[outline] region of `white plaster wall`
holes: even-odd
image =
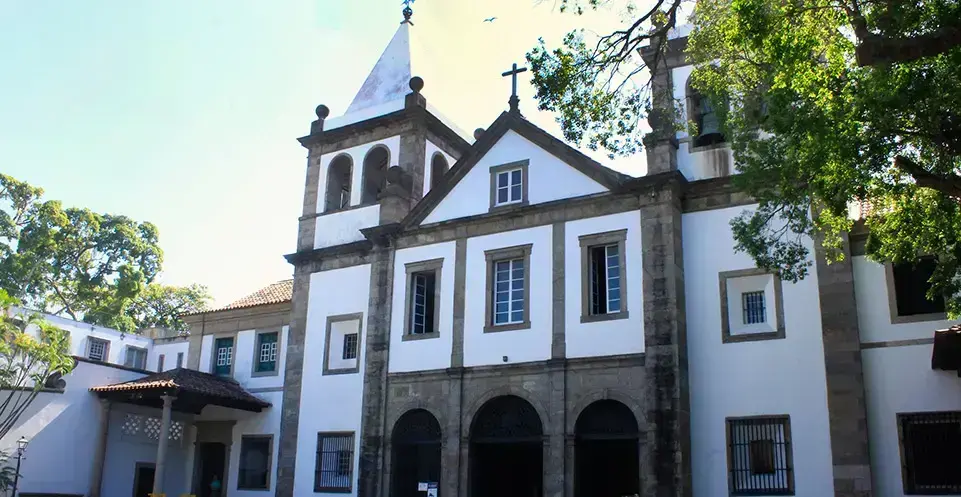
[[[177,353],[183,353],[183,362],[182,367],[186,367],[189,344],[187,341],[174,341],[176,342],[159,343],[155,343],[152,348],[148,351],[148,363],[147,367],[149,371],[158,371],[159,361],[160,355],[164,355],[163,371],[175,369],[177,365]]]
[[[246,413],[238,418],[233,430],[233,438],[229,460],[229,480],[226,495],[230,497],[253,497],[267,495],[273,495],[276,483],[276,475],[283,392],[278,391],[255,394],[259,397],[271,403],[272,407],[267,409],[260,413]],[[272,435],[273,439],[269,475],[269,490],[241,490],[237,488],[238,481],[242,439],[243,435]]]
[[[14,427],[0,442],[0,451],[15,451],[16,441],[25,436],[29,442],[25,458],[22,462],[20,484],[20,492],[86,494],[89,488],[93,460],[89,457],[81,457],[78,451],[90,452],[97,442],[101,405],[96,396],[88,391],[89,387],[132,380],[144,376],[139,373],[117,368],[79,361],[73,372],[65,377],[66,387],[64,393],[41,393],[27,409]],[[122,495],[129,494],[131,486]],[[0,392],[5,397],[9,392]]]
[[[426,141],[425,162],[424,176],[423,193],[425,197],[430,190],[433,179],[432,172],[432,165],[433,157],[438,153],[442,155],[447,161],[449,171],[453,166],[456,161],[452,156],[443,151],[436,145],[430,141]]]
[[[707,150],[692,152],[690,145],[690,137],[687,131],[688,118],[686,89],[688,80],[693,70],[692,64],[672,69],[673,90],[674,98],[680,102],[684,129],[678,131],[676,136],[680,143],[677,152],[678,169],[689,180],[695,180],[706,179],[726,175],[717,170],[716,165],[725,159],[721,155],[725,155],[732,174],[736,171],[734,160],[733,151],[728,148],[716,150]]]
[[[363,161],[368,152],[373,148],[380,145],[385,146],[389,151],[388,168],[398,163],[400,140],[399,135],[382,140],[374,141],[357,146],[322,155],[319,160],[321,165],[319,183],[317,195],[317,213],[324,213],[328,167],[335,158],[345,154],[351,157],[353,165],[351,173],[351,206],[360,206],[363,181]]]
[[[153,345],[152,339],[139,335],[121,332],[113,329],[81,322],[58,316],[44,313],[41,317],[50,323],[70,333],[70,346],[71,354],[87,358],[88,337],[95,337],[110,342],[107,359],[108,363],[123,365],[127,346],[132,346],[148,349],[148,364],[149,362],[149,351]],[[14,312],[31,314],[34,312],[19,308],[15,308]]]
[[[134,487],[136,463],[156,463],[157,442],[147,439],[130,440],[122,435],[120,428],[127,412],[143,414],[157,418],[161,416],[161,409],[152,409],[120,404],[111,409],[107,449],[104,464],[101,492],[102,497],[131,495]],[[190,422],[186,416],[175,412],[172,419],[183,422],[185,426],[185,436],[179,441],[170,441],[167,451],[163,490],[168,495],[180,495],[188,492],[188,477],[190,473],[186,461],[193,459],[189,456],[194,446],[189,442],[191,430],[186,429]],[[89,459],[78,457],[75,451],[72,456],[86,460],[89,465]]]
[[[442,243],[398,250],[395,255],[392,302],[389,372],[405,372],[438,369],[450,367],[450,356],[452,348],[452,328],[455,250],[455,242]],[[435,259],[444,258],[440,281],[440,293],[439,321],[436,325],[439,333],[438,338],[403,341],[405,330],[405,313],[409,299],[405,264]]]
[[[233,378],[246,388],[251,389],[278,387],[283,387],[283,371],[285,371],[285,357],[289,328],[288,326],[283,326],[279,333],[278,340],[277,374],[264,376],[253,376],[253,372],[257,330],[246,330],[238,333],[234,345],[234,363]]]
[[[304,349],[304,358],[311,358],[304,365],[298,433],[297,458],[294,486],[294,495],[314,495],[313,488],[317,433],[333,431],[353,431],[355,435],[354,479],[356,484],[357,470],[357,456],[359,449],[367,316],[369,301],[370,265],[361,265],[340,269],[315,273],[311,275]],[[322,375],[327,316],[352,313],[363,313],[358,356],[360,365],[359,372],[350,374]],[[356,495],[357,489],[355,484],[351,495]]]
[[[565,227],[565,317],[566,357],[579,357],[613,355],[644,352],[643,327],[643,309],[641,225],[640,211],[635,211],[568,222]],[[625,247],[626,274],[622,271],[622,285],[626,285],[626,309],[629,315],[627,319],[586,323],[581,323],[582,307],[582,274],[580,236],[607,232],[628,229]]]
[[[526,159],[530,159],[528,192],[530,205],[603,192],[607,189],[582,173],[513,131],[508,131],[474,166],[433,210],[425,219],[423,224],[427,224],[470,216],[489,212],[490,205],[490,168],[507,163]]]
[[[331,130],[374,118],[403,109],[405,105],[405,98],[400,98],[345,114],[337,117],[326,119],[324,125],[324,130]]]
[[[783,282],[783,298],[786,339],[721,344],[719,272],[755,267],[747,254],[735,253],[729,221],[745,208],[732,208],[684,214],[682,218],[691,414],[693,494],[703,496],[728,496],[728,471],[725,433],[727,417],[789,414],[792,433],[796,497],[821,497],[834,494],[825,381],[825,373],[817,280],[816,273],[796,284]]]
[[[212,359],[214,338],[212,335],[202,336],[201,343],[201,349],[199,370],[208,373],[212,373]]]
[[[856,256],[852,258],[855,289],[860,329],[861,343],[924,338],[933,338],[935,330],[946,328],[960,321],[939,320],[897,324],[892,324],[885,270],[884,266],[870,260],[864,256]]]
[[[876,348],[862,350],[863,371],[865,382],[869,441],[875,497],[900,497],[906,495],[903,490],[897,420],[897,414],[934,411],[961,411],[961,384],[956,373],[931,369],[932,344],[912,346]]]
[[[504,364],[502,356],[508,356],[508,364],[549,359],[551,355],[552,327],[552,226],[533,228],[501,233],[467,239],[466,255],[465,321],[464,340],[464,366]],[[532,244],[529,273],[530,297],[529,308],[531,328],[520,330],[484,333],[485,323],[489,320],[485,312],[486,286],[486,265],[485,251],[511,247]]]
[[[314,248],[320,248],[348,243],[365,239],[360,229],[378,225],[380,221],[380,204],[373,204],[365,207],[343,211],[317,217],[315,233]]]

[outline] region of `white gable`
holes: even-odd
[[[454,187],[429,214],[421,224],[427,224],[487,213],[490,207],[490,168],[516,161],[529,160],[528,173],[528,204],[535,204],[605,192],[607,188],[510,129]]]

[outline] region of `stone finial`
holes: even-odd
[[[330,111],[328,107],[323,104],[321,104],[316,107],[315,112],[318,119],[323,120],[329,115]]]
[[[424,80],[418,76],[413,76],[409,81],[409,86],[411,90],[415,93],[420,93],[424,86]]]
[[[484,133],[485,133],[485,129],[483,128],[476,128],[473,133],[473,136],[475,140],[480,140]]]

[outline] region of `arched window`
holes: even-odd
[[[350,205],[352,173],[352,161],[349,155],[344,154],[335,158],[328,166],[325,205],[324,212],[330,212],[346,208]]]
[[[434,154],[431,163],[431,182],[430,189],[433,190],[439,183],[448,169],[448,163],[444,155],[439,152]]]
[[[697,147],[721,143],[725,141],[721,128],[719,116],[713,107],[709,98],[703,95],[691,86],[690,81],[688,81],[687,90],[687,99],[689,119],[693,122],[696,129],[691,131],[693,146]]]
[[[379,195],[386,186],[386,173],[389,166],[389,152],[387,148],[382,146],[377,146],[370,150],[365,157],[363,168],[364,173],[361,201],[364,204],[377,202]]]

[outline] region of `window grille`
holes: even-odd
[[[523,258],[508,260],[494,261],[494,296],[493,325],[500,325],[524,322],[524,308],[525,262]]]
[[[961,495],[961,412],[931,412],[927,413],[903,414],[898,416],[902,446],[903,462],[904,490],[906,494]]]
[[[101,361],[106,361],[107,341],[90,337],[92,338],[88,338],[89,344],[88,358],[92,360]]]
[[[727,423],[728,435],[728,452],[731,490],[732,495],[789,495],[793,493],[793,460],[789,419],[786,415],[765,417],[728,419]]]
[[[358,339],[359,337],[357,333],[353,333],[344,335],[344,341],[342,358],[346,360],[347,359],[356,359],[358,351]]]
[[[318,433],[317,452],[316,456],[314,492],[350,492],[352,487],[352,481],[354,433]]]
[[[496,177],[496,205],[520,202],[523,200],[522,187],[522,169],[514,169],[509,171],[499,172]]]
[[[766,322],[765,295],[764,291],[742,292],[743,320],[743,324],[761,324]]]

